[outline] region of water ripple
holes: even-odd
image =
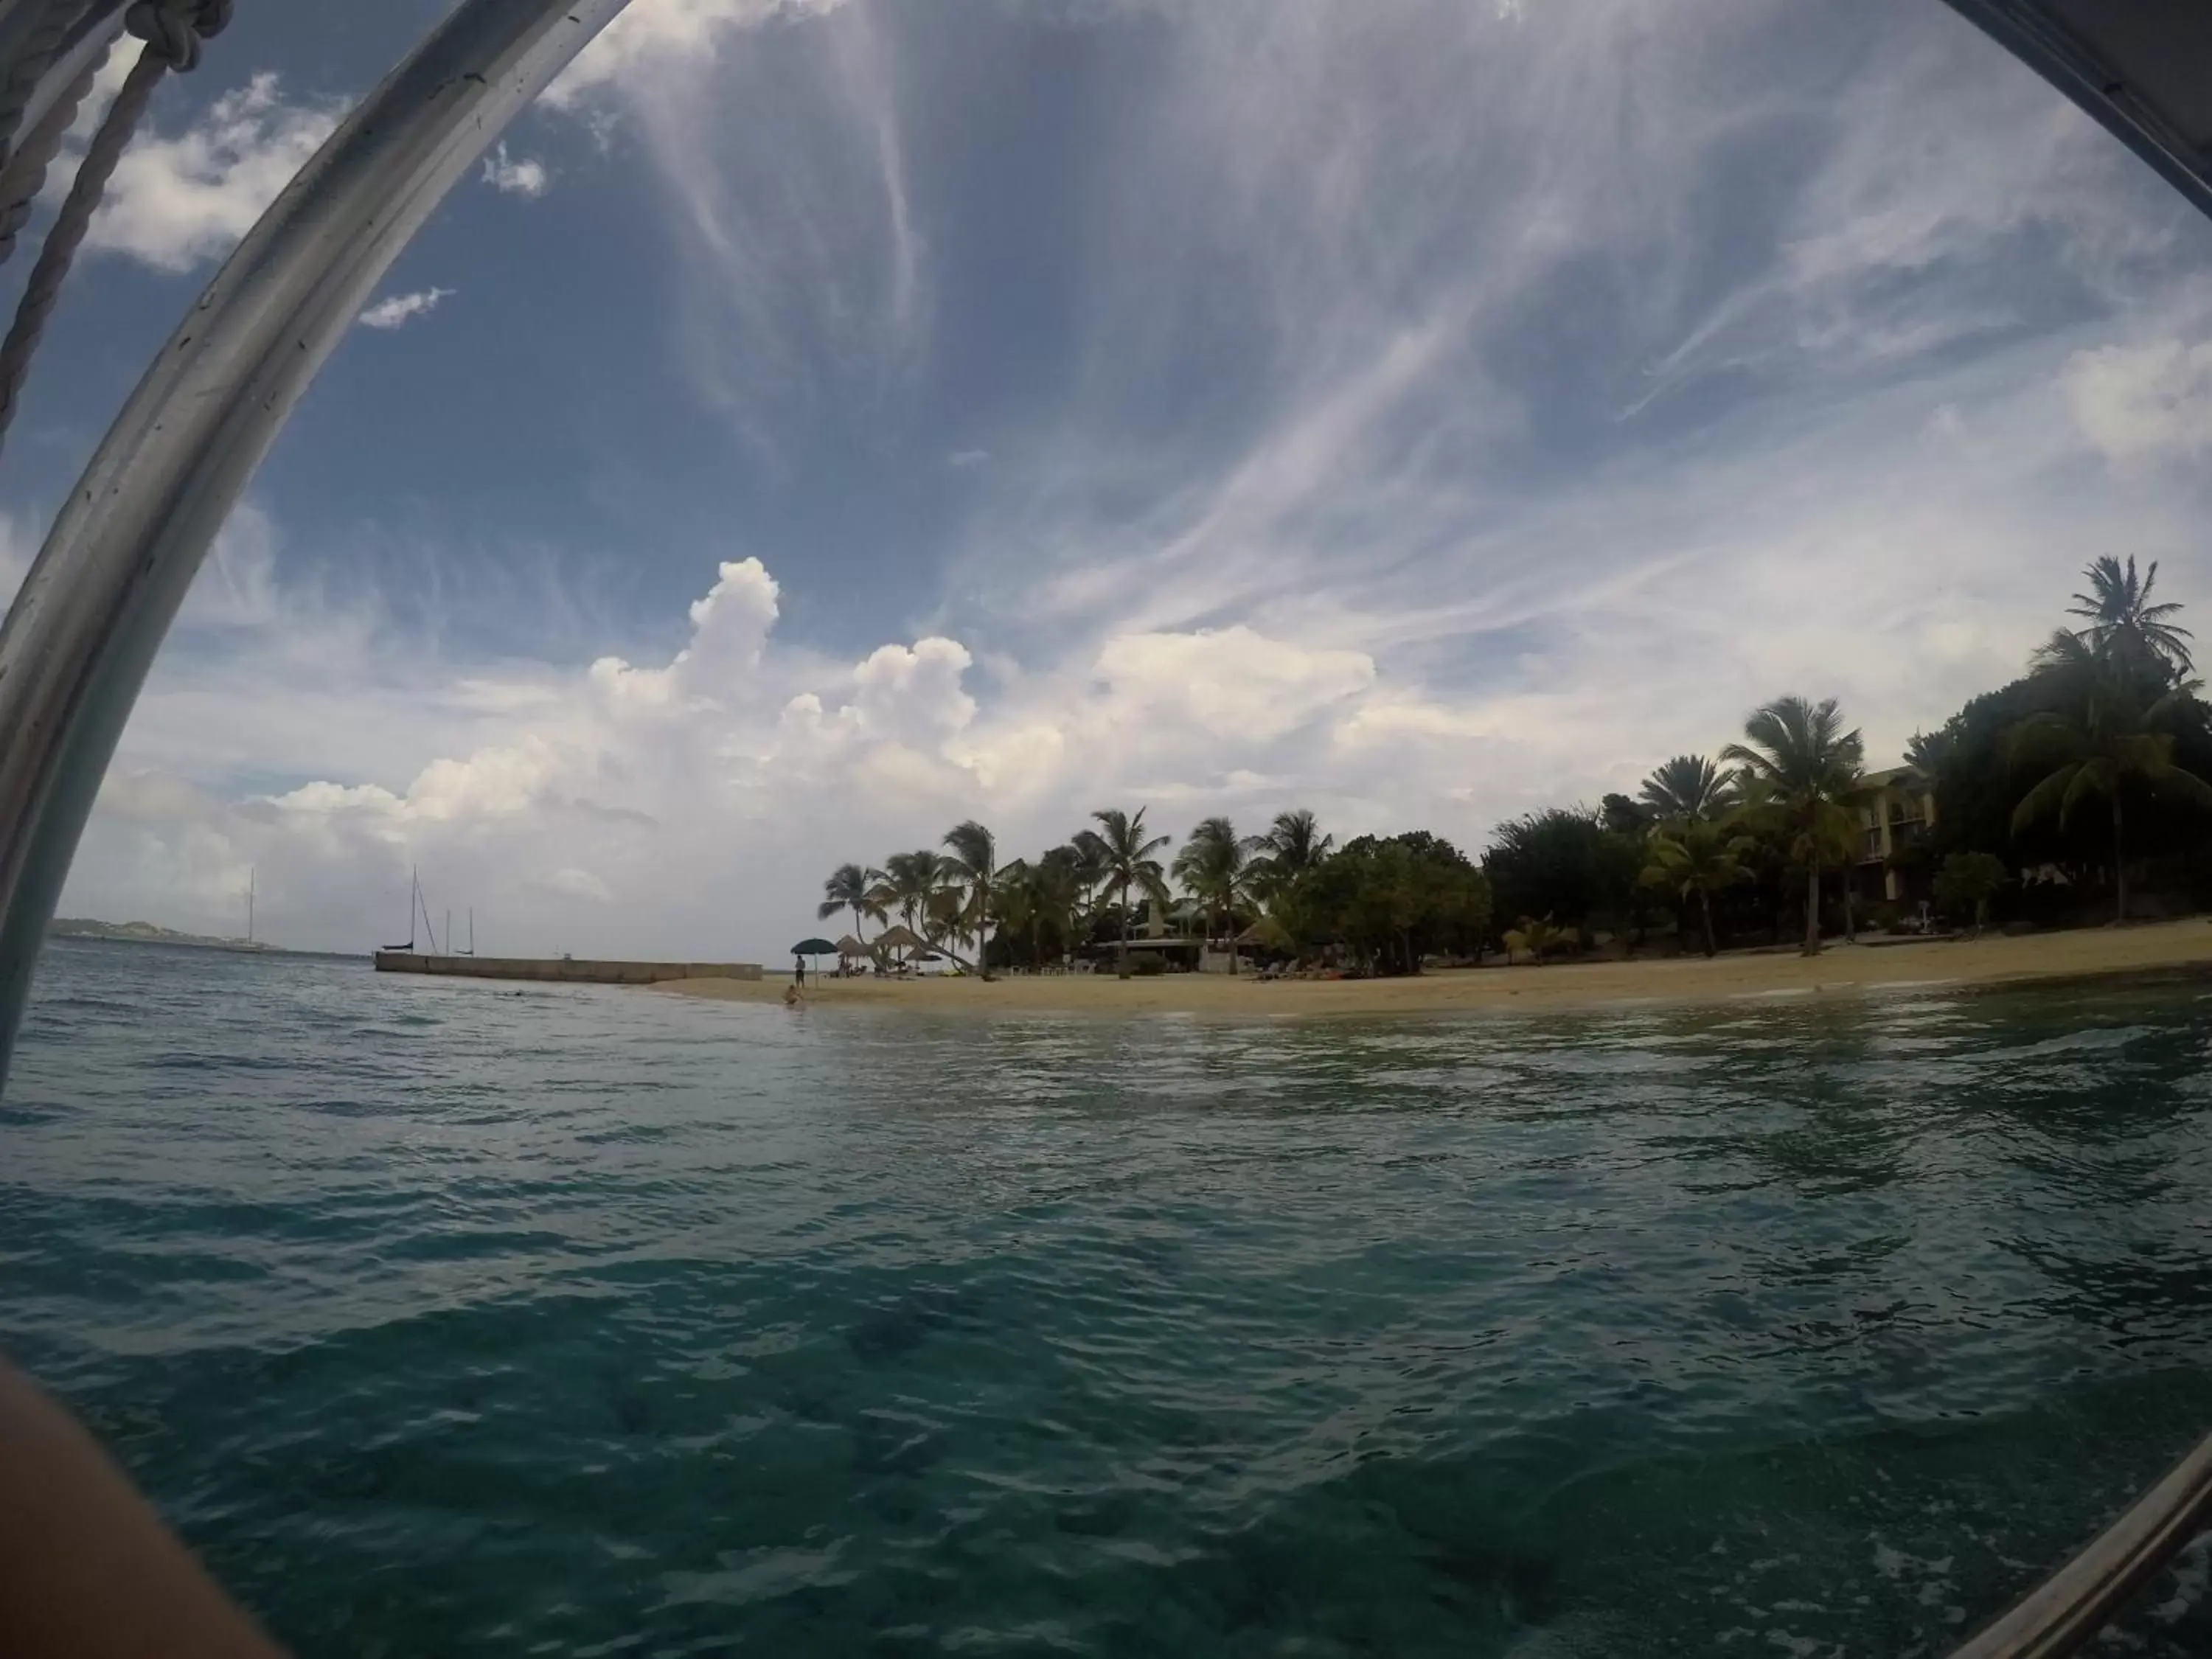
[[[64,944],[50,952],[1,1124],[0,1336],[77,1406],[239,1591],[303,1652],[1256,1655],[1932,1654],[2019,1592],[2212,1422],[2212,1021],[2190,981],[1495,1019],[1343,1024],[959,1021],[696,1005],[629,992],[393,981],[353,965]],[[2135,1652],[2179,1655],[2212,1644],[2202,1547],[2147,1593],[2120,1638]]]

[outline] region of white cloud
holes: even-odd
[[[122,157],[86,240],[87,248],[126,254],[162,270],[182,271],[227,254],[337,126],[338,112],[326,105],[288,103],[275,73],[264,73],[216,100],[189,128],[172,137],[145,129]],[[50,189],[64,190],[73,156],[50,174]],[[89,106],[80,119],[79,134],[86,132],[97,111]]]
[[[665,630],[592,639],[556,661],[447,659],[357,610],[295,586],[249,524],[211,568],[126,737],[123,766],[72,878],[72,908],[187,921],[252,860],[279,937],[358,946],[404,908],[410,864],[451,902],[476,906],[487,948],[774,957],[836,862],[929,842],[960,817],[985,816],[1012,852],[1063,839],[1093,806],[1152,805],[1163,828],[1310,805],[1341,835],[1424,824],[1473,848],[1507,814],[1632,785],[1658,757],[1726,742],[1753,704],[1784,691],[1840,696],[1876,759],[2021,668],[2089,556],[2112,547],[2162,559],[2176,598],[2205,602],[2201,507],[2180,468],[2137,467],[2124,490],[2086,459],[2202,456],[2212,386],[2201,324],[2163,301],[2192,235],[2123,151],[1953,16],[1898,8],[1832,53],[1803,33],[1860,26],[1743,0],[1473,8],[1443,0],[1147,0],[1143,74],[1089,102],[1053,228],[1080,256],[1036,374],[1053,401],[987,428],[991,456],[876,420],[929,349],[933,248],[958,245],[930,216],[989,191],[919,147],[992,101],[933,97],[927,51],[901,59],[902,10],[757,0],[643,0],[550,98],[634,126],[672,210],[674,352],[705,399],[749,423],[884,437],[884,470],[973,466],[943,547],[881,556],[945,560],[935,595],[897,582],[902,622],[831,658],[792,635],[784,592],[761,559],[696,555],[710,590]],[[864,579],[836,599],[865,623],[878,599]]]
[[[2124,463],[2200,456],[2212,446],[2212,343],[2166,340],[2138,346],[2111,345],[2075,353],[2065,363],[2060,382],[2075,419],[2089,441],[2112,461]]]
[[[397,294],[382,299],[363,311],[357,319],[362,325],[374,330],[395,331],[435,309],[442,301],[453,295],[455,289],[435,287],[428,289]]]
[[[633,0],[625,11],[586,48],[544,95],[554,108],[574,108],[595,92],[620,85],[643,86],[675,64],[713,61],[718,46],[728,33],[774,21],[823,14],[836,9],[844,0]]]
[[[544,162],[532,158],[517,159],[511,157],[507,142],[501,140],[483,162],[481,172],[481,180],[503,193],[518,195],[532,200],[542,197],[550,186],[550,176]]]
[[[601,903],[611,902],[614,896],[605,882],[589,871],[573,866],[563,866],[546,878],[544,884],[549,891],[566,896]]]
[[[1097,674],[1129,721],[1198,728],[1213,736],[1261,743],[1282,737],[1374,686],[1377,677],[1374,659],[1362,652],[1304,648],[1266,637],[1241,624],[1221,631],[1125,634],[1109,640],[1098,655]]]

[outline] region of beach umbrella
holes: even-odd
[[[902,925],[893,925],[872,942],[872,948],[878,951],[924,949],[923,941],[909,929]]]
[[[811,938],[802,941],[792,947],[791,953],[795,957],[813,957],[835,955],[838,953],[838,945],[829,940],[818,938]]]
[[[836,944],[836,952],[841,957],[857,958],[867,954],[868,947],[854,936],[848,934],[841,938]]]

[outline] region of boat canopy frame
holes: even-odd
[[[0,1089],[3,1087],[36,958],[110,759],[156,653],[218,532],[301,396],[376,285],[441,199],[628,0],[464,0],[356,107],[243,240],[157,355],[65,501],[0,629]],[[2197,207],[2212,216],[2212,10],[2197,0],[1946,0],[2097,119]],[[2051,1659],[2079,1650],[2212,1516],[2212,1436],[2042,1585],[1957,1650],[1954,1659]],[[125,27],[125,0],[0,0],[0,88],[23,94],[12,112],[1,89],[0,150],[55,108]]]

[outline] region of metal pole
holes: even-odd
[[[2212,1438],[2207,1438],[2106,1530],[2002,1618],[1954,1652],[1952,1659],[2061,1659],[2084,1648],[2179,1549],[2212,1522]]]
[[[216,534],[307,386],[390,264],[450,188],[571,58],[623,9],[625,0],[465,0],[358,106],[241,243],[147,373],[67,500],[0,630],[0,1080],[3,1084],[36,957],[103,774],[157,648]]]

